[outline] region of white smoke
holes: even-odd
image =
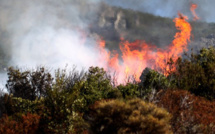
[[[13,66],[24,67],[30,68],[42,65],[43,66],[47,66],[55,69],[64,67],[67,65],[76,65],[78,69],[87,68],[90,66],[103,65],[98,62],[101,56],[99,50],[95,47],[97,44],[96,39],[91,36],[89,38],[88,25],[92,22],[97,10],[95,5],[97,1],[93,0],[89,1],[84,0],[78,1],[80,0],[31,0],[33,1],[25,0],[0,0],[0,36],[4,34],[6,37],[6,39],[1,39],[0,43],[5,52],[7,52],[10,57],[9,63]],[[4,81],[6,81],[4,77]]]
[[[55,66],[59,66],[68,63],[76,64],[82,66],[89,66],[89,64],[93,65],[94,60],[96,59],[95,50],[92,50],[92,48],[84,46],[83,40],[86,40],[81,37],[81,33],[77,29],[83,29],[87,34],[87,21],[85,24],[81,17],[79,9],[73,3],[68,0],[61,1],[38,0],[33,2],[23,1],[22,6],[15,4],[9,5],[11,6],[13,11],[10,11],[9,16],[16,14],[15,19],[7,24],[7,30],[11,33],[10,36],[11,44],[9,44],[11,47],[11,65],[21,65],[34,66],[39,64],[46,65]],[[95,45],[92,39],[86,39],[89,46]],[[13,10],[18,7],[24,9],[20,11]]]

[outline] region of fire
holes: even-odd
[[[194,21],[199,20],[199,18],[196,13],[195,10],[198,6],[197,4],[191,3],[190,10],[191,12],[194,17],[193,19]]]
[[[104,67],[108,72],[115,73],[118,75],[117,82],[121,84],[125,83],[125,79],[131,76],[134,76],[135,81],[139,81],[139,78],[143,70],[147,67],[149,67],[158,71],[164,74],[164,75],[168,75],[169,70],[174,70],[174,66],[173,68],[169,68],[167,65],[167,61],[171,58],[172,58],[173,62],[185,51],[187,50],[187,46],[189,41],[190,41],[191,31],[191,25],[185,20],[189,19],[185,16],[179,13],[179,17],[174,19],[175,26],[179,31],[175,34],[174,38],[175,38],[170,45],[165,48],[167,49],[162,49],[158,48],[155,46],[147,44],[145,41],[138,40],[134,42],[130,42],[123,39],[121,39],[120,48],[122,55],[119,57],[120,54],[116,52],[118,51],[108,52],[105,48],[105,41],[103,40],[100,41],[100,51],[103,56],[105,56],[104,60],[105,59],[107,63],[105,67]]]

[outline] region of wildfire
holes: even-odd
[[[138,81],[141,74],[144,68],[149,67],[158,71],[164,74],[164,75],[168,75],[168,71],[173,70],[174,70],[174,67],[170,69],[167,65],[167,62],[171,57],[174,62],[184,51],[188,50],[187,49],[187,45],[190,40],[191,32],[191,25],[185,20],[189,19],[185,16],[179,13],[179,17],[174,19],[175,26],[179,31],[175,34],[174,38],[175,38],[169,46],[164,49],[157,48],[156,46],[150,45],[143,41],[138,40],[134,42],[130,42],[123,39],[121,39],[120,48],[122,54],[120,58],[119,56],[120,54],[116,51],[110,52],[105,49],[105,41],[103,40],[100,41],[99,46],[101,54],[104,56],[103,60],[105,59],[106,63],[105,70],[111,73],[116,73],[118,77],[117,80],[118,83],[124,83],[126,78],[133,76],[136,81]]]
[[[193,19],[194,21],[199,20],[199,18],[196,13],[195,10],[198,6],[197,4],[191,3],[190,10],[191,12],[194,17]]]

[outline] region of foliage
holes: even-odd
[[[37,99],[33,101],[26,99],[19,98],[15,97],[12,97],[12,109],[14,109],[14,112],[17,113],[42,113],[43,109],[42,109],[43,107],[42,106],[44,102],[44,99]]]
[[[166,89],[171,88],[173,87],[172,80],[170,77],[167,77],[160,73],[156,71],[149,68],[145,68],[142,73],[140,77],[141,82],[139,84],[140,96],[146,100],[151,101],[155,93],[162,89]]]
[[[72,113],[72,109],[73,101],[70,96],[62,92],[50,91],[49,95],[45,98],[44,103],[45,107],[44,105],[43,113],[41,116],[41,124],[40,128],[41,132],[39,133],[65,133],[68,131],[69,127],[72,122],[69,118],[70,117]]]
[[[171,133],[170,128],[169,121],[171,117],[170,114],[163,109],[159,108],[154,105],[150,103],[147,103],[139,99],[135,99],[126,101],[119,100],[101,101],[94,104],[94,105],[91,110],[92,113],[90,123],[90,133],[95,133],[99,134],[108,133],[114,134],[119,133],[137,133],[158,134],[156,133],[162,134]]]
[[[1,93],[0,94],[0,116],[1,118],[4,112],[5,114],[5,110],[6,111],[4,98],[5,94]]]
[[[198,97],[193,95],[187,91],[181,90],[161,90],[156,96],[154,100],[154,102],[156,102],[158,106],[163,106],[166,110],[172,114],[171,125],[174,133],[178,134],[185,133],[192,133],[190,134],[197,133],[213,133],[215,130],[215,115],[214,117],[215,109],[215,101],[209,101],[204,98]]]
[[[16,109],[12,106],[14,106],[13,96],[11,93],[10,95],[6,94],[2,97],[3,102],[2,103],[2,104],[4,108],[4,109],[5,110],[1,109],[4,115],[5,114],[6,114],[10,116],[10,115],[14,114]]]
[[[3,123],[0,126],[0,132],[15,133],[58,133],[62,134],[69,133],[171,133],[172,130],[175,133],[211,133],[215,131],[214,101],[209,101],[203,98],[195,96],[187,91],[181,90],[176,90],[175,87],[179,87],[188,90],[193,93],[206,97],[203,93],[207,91],[212,96],[213,83],[207,80],[213,80],[214,75],[212,71],[214,63],[213,56],[213,49],[204,49],[198,54],[192,55],[190,59],[183,60],[181,59],[171,65],[176,65],[176,70],[167,77],[153,70],[146,69],[141,76],[141,83],[128,83],[124,85],[120,85],[116,86],[111,84],[111,79],[102,68],[94,67],[90,67],[87,72],[78,72],[74,70],[69,73],[65,70],[56,70],[54,80],[48,72],[42,74],[43,70],[38,70],[37,76],[34,71],[26,71],[22,72],[18,70],[12,69],[10,73],[8,83],[10,91],[9,94],[3,94],[0,99],[1,101],[0,105],[1,114],[6,114],[0,119]],[[199,89],[203,88],[196,84],[198,82],[209,88],[205,91]],[[156,103],[156,106],[136,98],[143,98],[150,102]],[[35,128],[31,126],[31,123],[26,123],[30,125],[22,125],[29,121],[35,124]],[[30,90],[34,94],[33,98],[29,92]],[[158,108],[157,106],[165,108],[168,112],[161,108]],[[170,121],[170,112],[173,115]],[[195,73],[196,70],[202,75]],[[190,87],[189,83],[194,85]],[[25,92],[22,95],[21,91]]]
[[[63,69],[62,73],[59,69],[56,73],[55,81],[52,87],[52,89],[47,90],[47,95],[44,99],[44,107],[43,112],[41,116],[40,133],[60,133],[62,134],[67,133],[72,122],[71,115],[72,117],[73,110],[74,98],[73,94],[70,94],[64,90],[66,86],[65,75],[65,73]]]
[[[169,85],[169,81],[168,81],[167,77],[166,77],[162,74],[161,74],[154,70],[150,70],[147,74],[146,73],[143,79],[142,77],[142,81],[141,81],[143,85],[144,88],[147,89],[157,89],[155,90],[163,89],[167,89],[168,85]]]
[[[123,98],[127,99],[131,98],[129,99],[133,98],[141,96],[140,95],[139,86],[136,84],[128,83],[125,85],[121,85],[117,86],[117,88],[120,92],[121,93]]]
[[[140,84],[126,82],[126,85],[113,85],[110,78],[102,68],[94,67],[90,67],[87,72],[81,71],[80,73],[74,69],[69,73],[65,70],[56,70],[54,79],[51,75],[44,67],[40,67],[35,70],[23,70],[11,67],[7,69],[8,74],[7,89],[10,94],[4,94],[0,96],[0,133],[16,134],[35,133],[88,133],[87,130],[91,133],[171,133],[170,129],[170,125],[172,126],[171,130],[175,133],[215,133],[215,104],[214,100],[215,96],[215,48],[211,48],[206,49],[202,49],[199,53],[188,55],[184,59],[180,58],[174,63],[170,64],[176,67],[175,72],[170,72],[170,76],[165,76],[160,73],[153,70],[149,70],[143,73]],[[107,43],[107,47],[113,49],[117,50],[116,45],[120,42],[119,38],[122,32],[126,40],[133,41],[137,39],[144,39],[151,44],[159,44],[159,46],[169,44],[173,37],[175,31],[174,24],[170,19],[152,15],[118,8],[102,8],[101,13],[105,17],[105,12],[110,13],[105,9],[110,9],[115,10],[115,13],[121,12],[127,15],[120,18],[125,20],[126,24],[126,29],[115,30],[113,24],[109,27],[99,28],[92,26],[90,30],[103,36]],[[202,28],[205,23],[191,22],[194,26],[194,37],[199,38],[214,32],[214,24],[208,25],[209,31]],[[8,55],[0,53],[0,70],[6,67]],[[139,97],[157,104],[157,106],[165,108],[169,113],[153,104],[144,102],[139,99],[128,100]],[[105,20],[107,23],[114,24],[117,14]],[[202,96],[212,101],[209,101],[198,96]],[[188,90],[187,91],[174,89],[176,88]],[[171,121],[169,112],[172,114]],[[161,31],[166,34],[160,34]],[[120,100],[111,100],[113,99],[122,99]]]
[[[83,84],[80,89],[80,96],[84,96],[83,97],[85,101],[87,106],[88,106],[94,103],[94,102],[108,97],[109,92],[113,89],[112,88],[111,82],[106,73],[103,69],[96,67],[90,67],[88,71],[89,72],[85,74],[86,76],[86,81],[83,82]]]
[[[49,73],[45,74],[43,68],[36,72],[26,71],[22,72],[17,69],[10,68],[8,73],[9,79],[7,85],[8,89],[11,91],[9,95],[5,94],[2,99],[4,103],[2,103],[5,108],[4,113],[8,115],[15,115],[21,113],[35,113],[41,116],[40,123],[39,127],[40,133],[66,133],[70,131],[73,132],[73,131],[78,132],[86,130],[87,124],[82,117],[84,113],[86,113],[88,106],[101,99],[108,98],[114,98],[122,95],[117,89],[113,89],[109,78],[104,70],[97,67],[91,67],[88,72],[80,74],[74,71],[68,76],[66,70],[57,70],[55,73],[55,77],[54,81]],[[41,94],[36,94],[38,90]],[[29,91],[33,92],[31,95]],[[41,91],[46,91],[42,93]]]
[[[214,73],[215,67],[215,48],[211,47],[207,49],[203,48],[200,52],[199,54],[191,54],[191,56],[187,58],[189,59],[182,60],[180,57],[175,64],[176,66],[176,72],[173,72],[171,75],[175,78],[177,87],[180,89],[183,89],[188,90],[197,95],[202,96],[209,99],[214,99],[215,97],[215,71]]]
[[[20,97],[24,99],[34,100],[38,97],[44,97],[46,94],[46,90],[50,88],[51,88],[51,86],[53,78],[52,78],[50,73],[43,67],[40,68],[35,71],[29,71],[29,70],[21,72],[19,69],[15,69],[11,67],[8,70],[8,78],[6,86],[9,93],[14,95],[16,97]]]
[[[39,124],[40,116],[36,115],[38,114],[32,114],[28,113],[25,115],[21,115],[20,120],[19,118],[15,119],[11,118],[12,117],[4,116],[4,117],[0,119],[1,124],[0,125],[0,133],[11,134],[36,134],[37,132],[37,131]]]

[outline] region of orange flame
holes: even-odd
[[[125,41],[124,39],[121,39],[120,48],[122,55],[120,58],[119,55],[116,51],[112,52],[108,52],[104,49],[105,45],[105,41],[103,40],[100,41],[100,51],[105,57],[106,63],[107,61],[107,66],[103,68],[108,71],[113,73],[114,72],[118,74],[117,82],[121,84],[123,84],[128,76],[134,76],[136,81],[139,81],[139,78],[143,70],[147,67],[149,67],[158,71],[164,74],[164,75],[168,75],[169,70],[174,70],[174,66],[172,69],[167,66],[167,62],[171,57],[174,62],[184,51],[188,50],[187,49],[187,45],[190,40],[191,32],[191,25],[185,20],[189,19],[185,16],[179,13],[179,17],[174,19],[175,25],[178,31],[175,35],[174,38],[175,38],[169,46],[164,49],[157,48],[156,46],[150,45],[149,45],[143,41],[138,40],[134,42]]]
[[[199,18],[196,13],[195,10],[198,6],[197,4],[191,3],[190,10],[191,12],[194,17],[193,19],[194,21],[199,20]]]

